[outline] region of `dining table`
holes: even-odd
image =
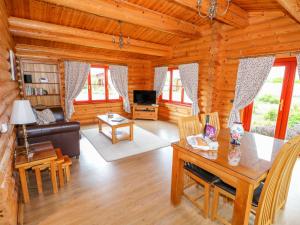
[[[275,158],[285,142],[282,140],[250,132],[245,132],[241,141],[241,144],[234,149],[230,142],[230,129],[221,129],[217,138],[218,149],[205,151],[198,149],[192,148],[185,139],[172,143],[173,151],[172,173],[171,192],[171,201],[174,206],[179,205],[183,194],[184,180],[184,162],[190,162],[211,173],[217,176],[226,183],[236,188],[236,197],[234,202],[232,224],[235,225],[244,225],[248,224],[251,208],[253,192],[266,177],[273,163]],[[234,165],[228,161],[232,155],[231,151],[236,151],[238,147],[239,155],[238,162]]]

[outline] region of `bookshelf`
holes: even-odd
[[[33,107],[38,108],[54,107],[61,106],[60,87],[60,77],[58,63],[50,61],[49,62],[45,61],[25,60],[21,60],[21,72],[22,94],[24,98],[30,100]]]

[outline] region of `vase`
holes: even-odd
[[[240,146],[238,145],[231,145],[231,146],[228,153],[228,163],[232,166],[238,166],[241,159],[241,153]]]
[[[241,140],[244,134],[244,129],[242,123],[238,122],[234,122],[232,127],[230,129],[230,133],[231,139],[230,143],[234,145],[239,145],[241,144]]]

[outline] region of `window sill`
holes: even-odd
[[[116,100],[111,100],[95,101],[80,101],[74,102],[74,105],[81,105],[96,104],[102,104],[115,103],[122,102],[122,100],[118,100],[120,99]]]

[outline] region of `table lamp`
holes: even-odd
[[[12,112],[11,116],[10,121],[11,124],[20,125],[22,125],[23,129],[25,146],[26,150],[27,158],[29,155],[29,145],[27,139],[27,135],[26,124],[36,123],[36,118],[33,111],[30,103],[29,100],[15,100],[13,104]]]

